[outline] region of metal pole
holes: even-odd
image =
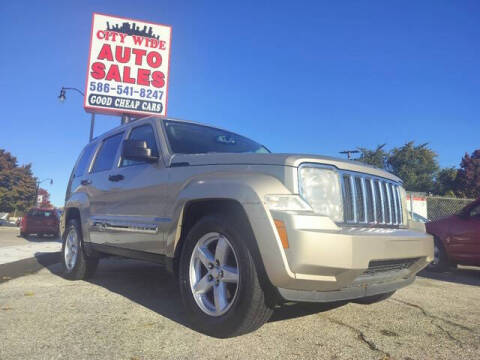
[[[410,212],[412,214],[410,214],[413,219],[413,196],[411,192],[410,194],[410,209],[411,207]]]
[[[36,188],[34,200],[33,207],[36,207],[38,203],[38,194],[40,182],[37,181],[36,186]]]
[[[95,113],[91,113],[91,120],[90,131],[89,142],[91,142],[93,138],[94,129],[95,123]]]

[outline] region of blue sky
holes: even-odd
[[[265,144],[274,152],[312,153],[338,156],[338,151],[358,147],[372,147],[387,142],[387,147],[402,146],[406,141],[427,142],[438,153],[440,166],[457,166],[463,154],[479,148],[480,2],[476,1],[276,1],[32,1],[18,0],[0,3],[0,30],[2,34],[0,57],[0,95],[2,111],[0,123],[0,145],[18,157],[20,163],[33,163],[34,174],[41,179],[51,176],[55,183],[44,187],[51,193],[54,205],[62,205],[67,181],[77,155],[88,139],[90,116],[82,109],[82,97],[69,92],[63,105],[56,100],[61,86],[84,87],[86,72],[92,11],[172,25],[172,39],[168,115],[216,125],[233,130]],[[97,121],[96,136],[119,123],[118,117],[100,116]]]

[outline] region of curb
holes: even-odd
[[[37,272],[46,267],[54,264],[60,262],[60,252],[53,252],[49,253],[46,253],[35,255],[35,257],[24,259],[17,261],[0,265],[0,284],[13,279],[23,276],[32,274]]]

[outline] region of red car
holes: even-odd
[[[48,234],[58,236],[59,232],[59,221],[56,210],[52,209],[33,208],[22,218],[20,226],[20,236],[26,236],[30,234],[37,234],[38,236],[42,236]]]
[[[433,235],[435,239],[435,252],[434,261],[429,265],[430,269],[439,271],[445,270],[451,265],[456,266],[457,264],[466,265],[480,266],[480,198],[468,205],[457,214],[431,222],[426,223],[427,232]]]

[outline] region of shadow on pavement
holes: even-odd
[[[16,238],[20,238],[30,242],[38,243],[45,242],[61,242],[61,238],[60,237],[56,237],[52,235],[47,235],[41,236],[34,234],[36,235],[30,235],[22,236],[19,234],[17,234]]]
[[[20,277],[26,275],[32,274],[37,272],[46,267],[59,262],[60,252],[39,253],[41,252],[35,254],[35,256],[31,258],[27,258],[12,262],[3,264],[0,264],[0,283]]]
[[[290,303],[282,305],[275,309],[275,311],[269,321],[272,322],[285,320],[293,318],[297,318],[327,311],[346,305],[349,302],[335,302],[333,303]]]
[[[426,270],[421,271],[418,275],[420,277],[449,282],[476,286],[480,286],[480,267],[463,267],[463,266],[456,269],[453,268],[448,271],[444,272],[433,272]]]
[[[184,311],[177,280],[172,276],[160,265],[134,260],[112,257],[101,260],[96,274],[88,282],[104,288],[110,291],[123,296],[134,302],[187,327],[190,327]],[[277,307],[270,321],[272,322],[305,316],[330,310],[346,304],[345,302],[339,302],[332,304],[317,304],[313,303],[297,304],[287,304]],[[54,274],[61,276],[61,268],[59,264],[47,268]]]

